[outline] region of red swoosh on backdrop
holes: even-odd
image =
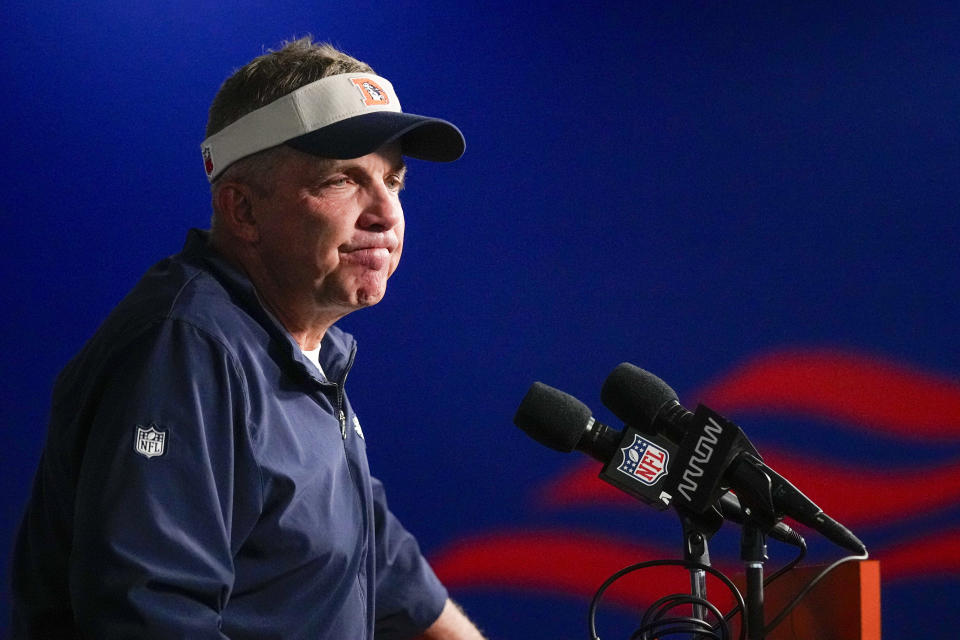
[[[763,460],[784,477],[792,479],[799,489],[826,512],[849,526],[895,522],[922,513],[955,505],[960,499],[960,465],[950,465],[906,471],[834,465],[802,454],[765,450]],[[601,467],[596,463],[585,463],[576,467],[537,491],[537,498],[541,505],[552,508],[591,505],[635,508],[637,501],[596,478]]]
[[[960,527],[950,530],[923,535],[902,541],[875,554],[876,559],[881,561],[882,580],[886,582],[920,577],[926,579],[936,576],[949,577],[955,579],[960,575]]]
[[[629,564],[676,556],[675,552],[594,533],[552,529],[495,531],[471,538],[462,539],[432,555],[429,562],[441,581],[450,588],[469,587],[484,587],[496,589],[516,589],[567,595],[590,599],[606,579]],[[603,601],[628,606],[648,604],[670,593],[689,593],[689,574],[679,567],[665,568],[656,567],[640,571],[612,586],[603,597]],[[713,590],[719,595],[721,587]],[[724,603],[721,597],[716,604]]]
[[[766,354],[745,364],[702,391],[700,397],[704,403],[722,411],[749,410],[800,413],[843,421],[900,436],[941,440],[960,438],[960,381],[921,371],[873,356],[834,350],[792,350]]]

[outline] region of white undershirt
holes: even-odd
[[[314,364],[320,373],[323,379],[327,379],[320,364],[319,355],[321,347],[317,346],[316,348],[311,350],[301,349],[306,357]]]

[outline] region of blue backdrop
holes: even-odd
[[[679,526],[673,517],[621,499],[589,478],[598,470],[581,456],[565,456],[536,445],[512,425],[513,412],[532,380],[542,380],[587,401],[603,421],[619,424],[599,403],[599,386],[618,362],[631,361],[672,383],[687,406],[704,401],[737,421],[772,463],[864,540],[883,565],[885,638],[948,637],[957,629],[960,592],[960,251],[960,126],[960,8],[931,10],[915,3],[521,2],[291,2],[157,2],[7,3],[2,13],[4,168],[0,175],[3,236],[2,549],[9,550],[43,440],[48,398],[54,376],[149,265],[180,248],[187,227],[207,225],[210,204],[199,151],[209,101],[230,71],[287,38],[311,33],[368,62],[395,85],[407,110],[445,116],[463,128],[467,154],[449,167],[411,161],[405,256],[384,303],[342,321],[361,343],[350,391],[364,425],[373,469],[385,481],[393,508],[416,534],[454,595],[493,638],[585,638],[587,599],[604,574],[635,561],[680,555]],[[626,638],[633,617],[614,599],[601,610],[601,635]],[[711,546],[716,564],[735,568],[738,548],[731,531]],[[843,554],[809,534],[813,561],[826,562]],[[771,568],[792,553],[771,545]],[[637,585],[641,600],[656,585]]]

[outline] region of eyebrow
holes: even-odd
[[[357,168],[356,158],[346,159],[320,158],[321,162],[315,167],[318,172],[324,173],[340,171],[344,171]],[[398,163],[392,166],[388,171],[398,173],[402,180],[407,174],[408,168],[404,160],[401,158]]]

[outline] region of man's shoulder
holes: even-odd
[[[213,335],[225,337],[250,321],[248,312],[239,304],[237,299],[211,270],[185,259],[179,254],[155,264],[114,309],[100,331],[122,340],[124,335],[139,332],[142,328],[167,321],[178,321],[185,322]]]
[[[196,331],[224,345],[236,344],[247,336],[257,334],[259,325],[250,313],[251,294],[234,285],[238,274],[223,275],[214,260],[209,260],[207,255],[186,249],[182,252],[159,261],[149,269],[129,292],[112,310],[88,342],[83,351],[97,353],[101,357],[123,350],[169,325],[189,325]]]

